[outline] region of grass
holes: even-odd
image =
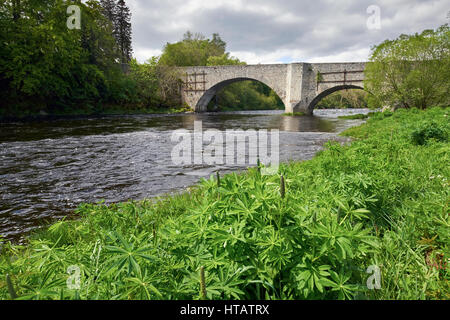
[[[350,115],[340,116],[337,118],[342,119],[366,119],[370,116],[367,114],[353,114],[355,115]]]
[[[349,120],[356,119],[366,119],[372,116],[380,114],[377,112],[370,112],[366,114],[356,114],[350,115],[338,116],[339,119],[351,119]],[[387,117],[392,115],[392,112],[388,111],[385,111],[383,114],[384,117]]]
[[[303,112],[296,112],[292,113],[283,113],[282,116],[306,116],[307,114]]]
[[[19,246],[4,242],[0,259],[0,299],[9,299],[16,294],[19,299],[354,299],[450,299],[448,260],[450,256],[449,178],[448,109],[435,108],[425,111],[399,110],[394,113],[375,113],[364,125],[347,130],[344,134],[355,138],[351,145],[330,144],[311,161],[282,164],[279,175],[262,176],[256,167],[243,174],[232,174],[203,181],[182,194],[151,201],[131,202],[109,205],[101,204],[84,204],[78,209],[79,219],[75,221],[61,221],[31,237],[27,246]],[[77,290],[67,288],[69,266],[76,266],[80,269],[81,288]],[[380,290],[369,290],[366,283],[377,267],[380,271]],[[430,131],[430,124],[440,129]]]

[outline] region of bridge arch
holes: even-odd
[[[281,92],[269,84],[264,80],[258,79],[251,77],[238,77],[224,80],[223,80],[213,85],[205,91],[198,101],[195,107],[195,111],[205,111],[208,105],[215,95],[227,86],[233,83],[244,81],[254,81],[259,82],[265,85],[275,92],[283,103],[284,105],[283,98],[283,92]]]
[[[313,99],[309,102],[308,107],[309,113],[312,114],[317,105],[321,100],[335,92],[343,90],[352,89],[359,89],[365,91],[363,87],[358,85],[353,85],[347,84],[345,85],[340,85],[329,88],[321,92]]]

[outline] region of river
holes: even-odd
[[[337,136],[342,131],[364,121],[337,119],[341,115],[368,113],[367,109],[347,110],[315,110],[315,115],[310,117],[285,117],[282,111],[247,111],[220,113],[91,117],[29,122],[0,123],[0,236],[18,242],[28,233],[57,219],[73,215],[74,209],[82,202],[94,203],[103,200],[107,203],[120,202],[131,199],[138,200],[181,190],[218,171],[224,173],[243,170],[246,166],[231,164],[217,166],[199,165],[174,165],[171,159],[171,152],[176,144],[171,139],[173,131],[182,128],[193,131],[195,121],[202,121],[203,130],[212,129],[226,130],[231,129],[280,129],[280,161],[311,159],[328,140],[346,140]]]

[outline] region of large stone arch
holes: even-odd
[[[229,84],[241,81],[250,80],[261,82],[270,88],[276,93],[286,106],[286,102],[290,97],[287,91],[287,79],[288,69],[293,68],[289,65],[283,64],[273,64],[269,65],[249,65],[227,66],[209,66],[187,67],[183,69],[184,73],[183,85],[183,102],[196,112],[204,112],[209,102],[215,94]],[[298,82],[297,87],[301,86]],[[296,78],[300,79],[301,75]]]
[[[280,92],[280,90],[272,87],[264,81],[252,78],[244,77],[239,77],[221,81],[216,84],[211,86],[208,90],[205,91],[198,101],[194,109],[196,111],[202,111],[206,110],[209,103],[215,95],[227,86],[233,83],[244,81],[256,81],[262,83],[274,91],[283,102],[282,94],[283,96],[284,92]]]
[[[358,89],[363,90],[365,89],[361,86],[357,85],[339,85],[324,90],[320,93],[309,103],[308,107],[309,113],[312,113],[318,103],[321,100],[327,96],[335,92],[343,90],[352,89]]]

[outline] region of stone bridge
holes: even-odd
[[[254,80],[262,82],[276,92],[284,104],[287,113],[298,112],[303,112],[307,114],[312,114],[314,108],[319,101],[326,96],[338,90],[359,88],[363,89],[365,62],[354,62],[352,63],[307,63],[244,65],[235,66],[187,67],[183,68],[183,79],[182,94],[183,102],[190,106],[195,112],[203,112],[207,110],[207,106],[216,93],[231,83],[246,80]]]

